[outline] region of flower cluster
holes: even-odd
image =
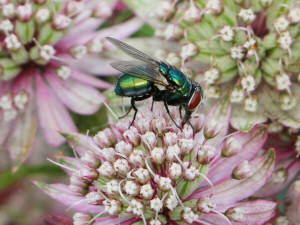
[[[141,22],[135,18],[103,30],[96,31],[112,14],[116,1],[109,2],[92,0],[85,1],[57,1],[37,0],[19,1],[1,0],[0,5],[0,13],[1,17],[0,24],[1,41],[0,74],[0,127],[1,133],[0,146],[8,146],[16,168],[27,158],[30,152],[38,126],[37,121],[42,129],[43,134],[48,143],[57,146],[64,142],[58,131],[66,131],[75,132],[76,128],[71,117],[68,112],[68,108],[78,114],[91,114],[97,111],[105,98],[96,88],[108,88],[112,85],[88,75],[91,74],[101,74],[108,75],[113,73],[105,61],[105,67],[101,62],[100,54],[105,48],[104,37],[113,31],[116,38],[125,38],[141,26]]]
[[[42,189],[52,197],[77,211],[73,217],[74,224],[146,224],[156,225],[177,223],[188,224],[242,224],[249,223],[262,224],[274,215],[277,203],[261,199],[249,200],[247,199],[261,188],[273,171],[275,159],[274,151],[270,150],[264,155],[256,157],[267,137],[267,127],[263,125],[256,126],[248,133],[237,132],[226,136],[228,127],[228,121],[230,110],[228,99],[215,105],[206,117],[200,114],[191,121],[196,131],[194,139],[192,127],[185,125],[181,131],[174,124],[167,113],[163,110],[155,109],[153,113],[145,109],[140,109],[135,123],[129,128],[130,120],[126,118],[121,120],[92,137],[74,133],[67,133],[63,134],[78,153],[76,158],[61,156],[57,157],[57,162],[70,176],[70,185],[56,184],[49,185],[42,182],[34,182]],[[173,118],[179,118],[179,112],[172,111]]]
[[[182,1],[172,5],[172,1],[167,0],[156,4],[163,5],[165,7],[154,7],[155,17],[162,18],[160,22],[155,21],[151,23],[156,29],[156,34],[166,39],[178,40],[183,47],[177,55],[172,52],[167,57],[170,63],[189,67],[188,62],[209,63],[209,67],[203,70],[190,66],[196,73],[193,79],[204,84],[204,92],[207,98],[219,99],[226,95],[230,96],[233,107],[231,122],[232,126],[240,130],[246,131],[251,129],[255,124],[266,122],[268,118],[290,128],[300,128],[299,100],[300,96],[299,89],[299,63],[300,41],[299,36],[300,12],[299,2],[291,0],[285,1],[281,5],[281,1],[265,0],[251,1],[247,0],[227,1],[216,0]],[[241,121],[242,117],[245,122]]]

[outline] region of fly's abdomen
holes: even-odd
[[[119,76],[115,89],[115,93],[120,96],[126,96],[130,97],[137,96],[143,96],[141,95],[149,94],[151,92],[153,87],[153,83],[149,81],[145,80],[135,77],[131,76],[127,74],[123,74]]]

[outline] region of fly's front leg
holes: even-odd
[[[177,127],[181,130],[182,130],[179,125],[175,122],[171,115],[166,101],[164,99],[163,103],[164,101],[164,105],[168,114],[173,122],[176,126]]]
[[[182,105],[180,105],[179,108],[180,119],[182,119]]]

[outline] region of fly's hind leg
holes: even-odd
[[[131,127],[135,120],[137,112],[138,112],[138,110],[135,105],[135,98],[132,98],[131,101],[131,108],[129,109],[133,108],[135,112],[134,113],[133,119],[129,126],[130,127]]]
[[[131,105],[127,112],[122,116],[119,117],[119,119],[121,119],[127,116],[130,112],[133,107],[132,103],[131,101]]]
[[[121,117],[118,118],[120,119],[125,117],[130,113],[131,109],[134,109],[134,114],[133,119],[129,126],[129,127],[132,126],[133,122],[134,123],[138,110],[135,105],[135,101],[141,101],[146,99],[150,97],[150,95],[144,95],[146,96],[136,97],[132,97],[131,100],[131,105],[129,109],[126,114]]]
[[[164,102],[164,105],[168,114],[173,122],[176,126],[177,127],[181,130],[182,130],[180,126],[175,122],[171,115],[166,101],[162,101]]]

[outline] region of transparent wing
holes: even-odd
[[[159,72],[158,67],[154,66],[153,64],[145,63],[137,61],[118,61],[120,62],[115,62],[111,63],[111,66],[116,69],[122,72],[141,79],[150,81],[163,86],[170,90],[173,89],[172,87],[164,76]]]
[[[127,54],[138,60],[148,63],[157,64],[161,63],[157,60],[156,60],[142,52],[125,43],[118,40],[110,37],[106,37],[107,40],[109,41],[118,48]]]

